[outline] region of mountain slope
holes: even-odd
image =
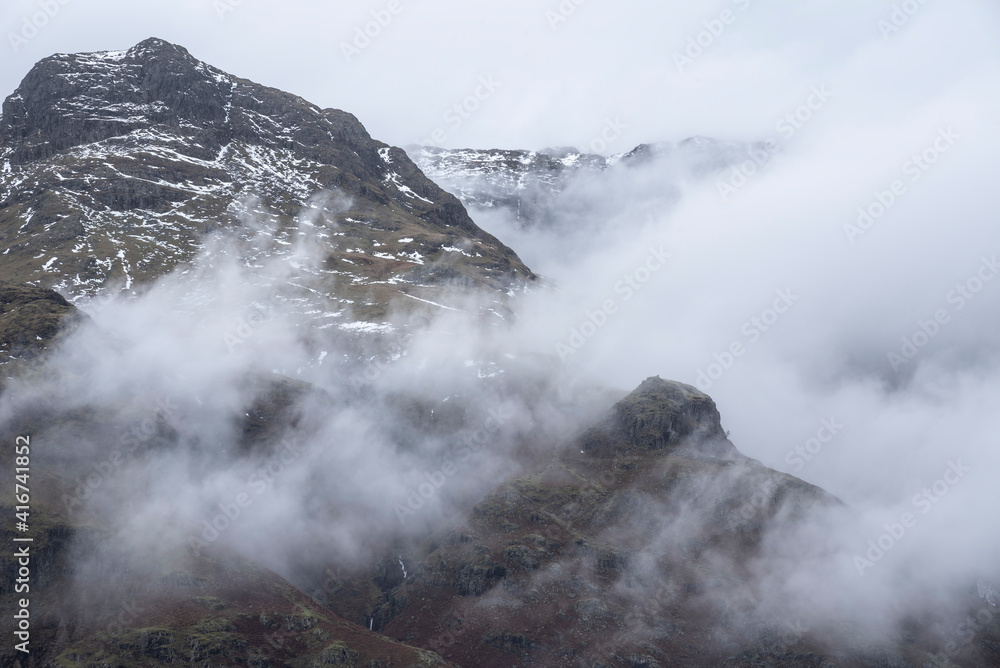
[[[12,359],[33,357],[57,340],[60,334],[84,317],[59,294],[51,290],[28,286],[0,283],[0,365],[8,364]]]
[[[0,254],[3,258],[2,279],[54,288],[74,301],[114,287],[133,290],[193,258],[211,232],[224,229],[250,242],[240,257],[251,269],[265,257],[289,257],[306,245],[316,261],[300,268],[296,279],[337,305],[352,304],[362,319],[383,317],[391,301],[405,294],[435,301],[450,287],[482,287],[501,295],[534,279],[515,253],[472,223],[460,202],[429,181],[402,151],[372,139],[355,117],[342,111],[319,108],[295,96],[234,77],[193,58],[184,48],[151,38],[124,52],[55,55],[39,62],[4,104],[0,125]]]
[[[0,663],[6,666],[50,666],[87,668],[105,666],[284,666],[305,667],[329,665],[357,666],[386,665],[425,668],[449,665],[432,652],[410,647],[346,621],[314,602],[273,573],[233,553],[214,558],[196,555],[167,559],[131,554],[102,529],[99,522],[70,521],[54,506],[36,503],[33,508],[31,597],[32,609],[31,654],[20,654],[7,642],[0,651]],[[0,589],[0,602],[5,610],[17,610],[12,584],[17,563],[6,555],[0,558],[0,570],[8,577]],[[56,496],[60,491],[49,478],[35,492]],[[0,529],[0,537],[9,544],[14,533],[6,527]],[[1,626],[9,637],[14,629],[6,617]],[[3,511],[13,513],[12,505],[3,503]]]
[[[627,668],[677,665],[714,667],[799,666],[815,667],[920,666],[933,659],[935,634],[932,611],[913,611],[925,620],[911,625],[907,636],[875,642],[850,625],[835,631],[808,628],[774,604],[756,579],[760,559],[768,560],[768,532],[785,531],[820,521],[824,513],[846,511],[840,501],[818,488],[739,454],[724,432],[714,402],[691,385],[649,378],[592,426],[555,449],[554,457],[497,486],[484,500],[400,557],[396,568],[389,554],[370,575],[345,576],[329,606],[348,618],[372,615],[385,634],[435,651],[460,666],[559,665]],[[984,646],[963,648],[963,666],[992,666],[1000,659],[1000,615],[984,631]],[[382,598],[373,610],[362,606],[374,599]],[[966,603],[975,611],[976,596],[967,596]]]

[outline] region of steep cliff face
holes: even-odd
[[[0,125],[0,279],[55,288],[73,300],[111,288],[133,290],[192,258],[212,231],[225,230],[251,240],[243,255],[249,267],[268,257],[292,256],[297,243],[305,242],[318,258],[317,266],[301,268],[298,278],[339,303],[356,303],[362,317],[378,317],[396,297],[439,295],[448,287],[481,288],[503,295],[530,282],[534,277],[511,250],[473,224],[459,201],[426,178],[404,152],[373,139],[351,113],[317,107],[298,97],[227,74],[194,58],[184,48],[151,38],[124,52],[55,55],[38,63],[4,104]],[[333,281],[344,284],[334,296]]]

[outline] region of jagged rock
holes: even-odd
[[[729,441],[721,425],[721,417],[712,399],[692,386],[655,377],[646,380],[633,392],[614,406],[607,417],[584,433],[581,439],[582,450],[597,455],[614,455],[632,453],[639,451],[657,451],[683,444],[701,452],[717,456],[736,455],[736,450]]]
[[[351,650],[345,643],[337,643],[324,649],[312,665],[317,668],[330,665],[355,665],[359,657],[358,652]]]
[[[507,559],[514,564],[518,570],[527,571],[531,571],[539,568],[540,562],[537,552],[528,546],[518,544],[507,548],[505,554]]]
[[[447,585],[453,585],[461,596],[478,596],[484,594],[497,581],[507,575],[507,569],[503,566],[494,562],[488,558],[476,560],[480,563],[462,563],[455,566],[451,579],[442,582]]]
[[[26,285],[17,285],[0,282],[0,365],[13,357],[32,357],[43,351],[63,332],[82,322],[86,317],[57,292],[48,289]]]

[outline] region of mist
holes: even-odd
[[[927,24],[861,45],[846,61],[827,70],[787,108],[776,108],[770,130],[736,137],[748,143],[773,140],[779,149],[765,159],[748,160],[697,178],[673,156],[630,168],[620,163],[602,174],[583,173],[557,197],[556,220],[544,226],[525,225],[501,209],[472,210],[474,220],[519,252],[532,269],[552,281],[554,296],[538,294],[519,311],[518,343],[555,355],[567,372],[627,390],[653,373],[695,385],[713,396],[737,448],[766,465],[816,484],[844,501],[856,513],[819,522],[828,552],[803,561],[793,560],[816,539],[815,527],[775,534],[757,572],[761,589],[810,603],[813,615],[896,624],[906,610],[922,609],[995,578],[1000,539],[991,528],[991,509],[998,504],[995,406],[998,398],[998,232],[991,181],[998,140],[996,46],[977,39],[965,23]],[[957,50],[936,45],[967,39]],[[900,80],[913,85],[900,95]]]
[[[997,405],[1000,400],[1000,228],[995,221],[995,157],[1000,146],[1000,57],[994,37],[975,25],[996,21],[995,10],[972,4],[950,16],[930,6],[888,37],[870,29],[832,59],[804,47],[736,63],[728,48],[697,62],[710,86],[682,80],[706,115],[702,127],[689,116],[657,119],[630,95],[622,99],[643,120],[619,142],[675,142],[697,133],[746,146],[772,141],[776,151],[701,174],[676,154],[579,176],[558,198],[547,226],[525,227],[500,210],[470,210],[475,222],[516,251],[543,280],[507,303],[515,317],[484,324],[480,315],[494,304],[456,290],[448,309],[394,310],[380,334],[319,325],[302,312],[331,305],[308,288],[337,217],[350,207],[339,193],[319,193],[287,231],[288,250],[273,242],[279,226],[257,202],[244,202],[243,227],[208,240],[198,258],[144,289],[120,291],[79,306],[91,317],[29,378],[12,382],[0,400],[0,422],[12,423],[47,406],[68,418],[48,428],[50,463],[79,484],[65,511],[102,519],[125,552],[170,561],[194,550],[228,549],[253,558],[304,588],[331,561],[362,567],[378,555],[412,545],[600,418],[613,401],[653,374],[688,383],[713,396],[733,444],[747,456],[826,490],[847,506],[773,528],[746,570],[754,592],[749,608],[829,628],[846,619],[888,632],[928,602],[958,615],[959,596],[1000,578],[1000,539],[992,512],[1000,503]],[[517,114],[522,130],[506,132],[497,118],[475,118],[455,142],[525,141],[529,148],[588,140],[584,120],[562,133],[552,120],[525,131],[546,107]],[[665,545],[688,541],[709,523],[712,511],[677,499],[682,517],[649,538],[645,564]],[[744,71],[769,65],[796,74],[782,92],[720,86],[717,69]],[[260,448],[241,448],[258,402],[279,392],[287,411],[264,422]],[[404,142],[422,140],[419,130],[376,112],[375,127]],[[75,413],[102,416],[81,430]],[[737,100],[747,100],[751,118],[742,118]],[[712,484],[741,491],[736,479]],[[335,321],[353,322],[349,307]]]

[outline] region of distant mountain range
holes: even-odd
[[[677,143],[642,144],[628,152],[611,156],[582,153],[573,147],[552,148],[540,151],[514,150],[445,149],[432,146],[408,146],[407,153],[427,176],[455,195],[470,209],[498,209],[507,211],[519,225],[528,227],[549,224],[560,209],[560,199],[575,180],[591,178],[598,180],[607,172],[640,168],[655,162],[659,169],[674,171],[677,178],[704,179],[753,158],[763,145],[720,141],[702,137],[692,137]],[[660,187],[669,192],[677,184],[661,181]]]

